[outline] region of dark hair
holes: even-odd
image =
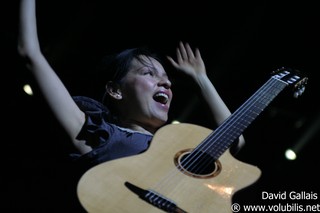
[[[162,60],[160,55],[150,48],[144,47],[137,47],[139,48],[135,48],[127,49],[117,54],[112,55],[108,55],[102,58],[101,63],[99,68],[99,72],[103,72],[111,74],[111,78],[108,78],[112,81],[115,82],[119,82],[127,73],[130,67],[132,60],[135,59],[139,60],[141,63],[145,63],[139,57],[139,56],[144,55],[148,57],[151,57],[157,60],[162,64]]]

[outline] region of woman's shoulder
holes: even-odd
[[[92,98],[85,96],[73,96],[73,99],[80,109],[85,112],[90,111],[102,112],[109,113],[109,111],[107,107],[100,102]]]

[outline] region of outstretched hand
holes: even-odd
[[[175,57],[177,57],[176,62],[172,57],[168,56],[167,57],[168,59],[174,67],[178,70],[182,71],[187,74],[194,78],[195,78],[199,75],[206,74],[205,64],[204,63],[201,56],[200,52],[198,48],[195,48],[195,51],[193,51],[188,43],[182,44],[184,43],[180,42],[176,52],[177,56]]]

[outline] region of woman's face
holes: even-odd
[[[139,57],[145,62],[141,63],[138,59],[133,59],[130,69],[126,75],[121,81],[121,94],[122,98],[121,101],[122,114],[127,121],[149,126],[153,128],[157,128],[167,122],[169,109],[172,98],[171,83],[162,65],[156,60],[152,58],[144,56]]]

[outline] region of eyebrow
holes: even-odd
[[[157,72],[155,73],[159,74],[159,70],[154,67],[156,66],[146,66],[152,69],[152,71]],[[167,77],[168,79],[168,74],[164,71],[161,76],[163,77]]]
[[[151,59],[147,58],[149,59],[144,59],[140,61],[141,60],[137,59],[140,63],[142,65],[141,67],[134,70],[134,71],[139,72],[141,69],[146,68],[147,68],[157,73],[157,74],[159,73],[158,68],[157,70],[154,64],[155,63],[152,63]],[[161,76],[162,77],[167,77],[165,78],[169,79],[169,77],[166,71],[164,71]]]

